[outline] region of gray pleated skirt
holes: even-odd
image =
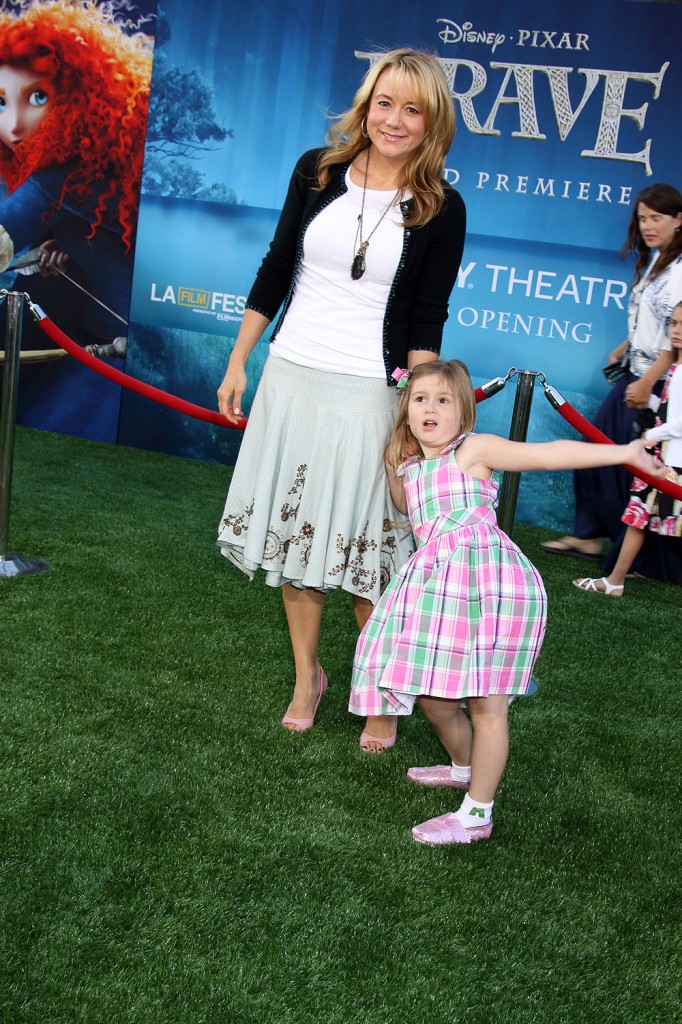
[[[394,572],[406,561],[413,549],[410,527],[391,502],[382,455],[397,411],[398,393],[383,380],[322,372],[270,355],[266,361],[243,439],[219,529],[218,543],[223,554],[251,578],[259,567],[265,571],[265,581],[274,587],[287,583],[324,592],[340,588],[375,603]]]

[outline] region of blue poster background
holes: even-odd
[[[253,6],[202,0],[190,6],[172,0],[165,6],[169,27],[154,62],[199,74],[210,87],[217,122],[230,133],[220,144],[192,154],[192,168],[202,174],[201,188],[184,195],[174,185],[143,191],[132,296],[128,367],[133,374],[211,408],[254,275],[272,235],[294,162],[302,150],[322,144],[330,117],[347,108],[373,53],[404,44],[427,48],[443,59],[455,101],[459,125],[446,172],[467,203],[469,234],[444,336],[443,355],[465,359],[477,383],[516,367],[540,371],[589,417],[607,389],[600,369],[626,332],[625,298],[633,267],[619,258],[636,192],[657,180],[679,184],[680,148],[676,109],[682,84],[676,43],[681,15],[674,5],[608,0],[554,8],[538,2],[426,0],[419,5],[395,2],[387,19],[384,4],[264,0]],[[123,402],[119,438],[124,443],[210,459],[234,461],[240,438],[235,432],[188,421],[126,393]],[[522,482],[518,518],[563,528],[570,520],[570,476],[540,476]],[[538,392],[530,425],[530,437],[570,436],[570,431]],[[480,408],[481,427],[508,432],[512,386]],[[267,336],[255,350],[249,365],[251,396],[267,351]]]

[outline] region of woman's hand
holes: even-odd
[[[646,445],[648,443],[640,438],[625,446],[626,450],[626,455],[625,462],[629,465],[639,470],[655,477],[663,477],[669,468],[656,457],[652,452],[647,450]]]
[[[646,408],[651,394],[651,389],[643,379],[639,379],[632,382],[626,386],[624,401],[626,405],[631,408]]]
[[[239,365],[234,366],[231,359],[222,382],[217,392],[219,409],[220,413],[235,427],[243,415],[241,405],[243,396],[247,383],[246,373],[243,366]]]
[[[236,426],[243,415],[242,401],[247,382],[245,368],[249,355],[260,339],[271,321],[263,315],[247,308],[244,313],[241,325],[228,364],[227,371],[217,392],[219,409],[221,413],[232,426]]]

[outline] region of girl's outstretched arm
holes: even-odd
[[[542,470],[563,470],[602,467],[627,463],[637,469],[655,476],[664,476],[666,467],[645,448],[645,442],[639,439],[625,445],[594,444],[576,441],[562,440],[544,443],[515,442],[490,434],[472,434],[464,440],[457,450],[457,464],[462,471],[476,477],[487,479],[493,470],[520,472]]]

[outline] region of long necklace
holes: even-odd
[[[351,267],[351,276],[353,280],[359,280],[364,274],[366,267],[365,256],[371,239],[390,209],[394,207],[403,189],[398,189],[393,197],[382,213],[378,221],[366,239],[362,238],[363,228],[364,210],[368,176],[369,162],[369,150],[368,150],[365,170],[360,215],[359,213],[354,248],[355,254]]]

